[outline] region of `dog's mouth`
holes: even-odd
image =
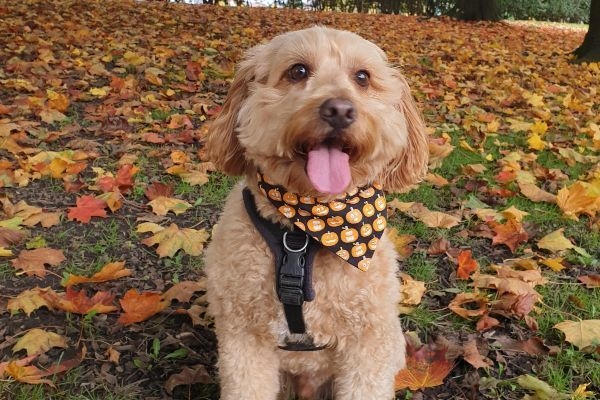
[[[308,177],[315,189],[324,194],[339,194],[345,192],[351,180],[350,157],[350,149],[347,143],[330,136],[325,141],[309,146],[305,146],[306,154],[306,165],[305,170]]]

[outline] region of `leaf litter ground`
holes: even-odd
[[[154,248],[141,244],[151,234],[137,230],[141,223],[208,231],[215,224],[223,199],[234,181],[213,174],[208,177],[202,147],[207,121],[222,104],[235,64],[247,48],[281,32],[321,24],[355,31],[381,45],[407,76],[432,131],[432,170],[450,181],[445,185],[431,179],[399,200],[426,204],[398,209],[392,219],[399,232],[415,236],[400,247],[403,269],[426,284],[425,296],[401,318],[410,336],[435,349],[443,348],[455,366],[440,386],[414,391],[400,390],[397,398],[434,399],[522,398],[525,392],[515,378],[527,374],[548,379],[549,347],[566,345],[557,332],[542,338],[518,317],[496,315],[499,325],[483,332],[448,309],[458,293],[472,292],[471,279],[457,279],[457,259],[468,248],[481,271],[510,259],[540,256],[534,241],[565,225],[567,236],[585,251],[560,253],[567,268],[551,279],[565,285],[575,285],[578,277],[597,274],[600,251],[597,213],[599,202],[597,155],[600,143],[597,96],[598,66],[568,65],[566,53],[581,43],[583,32],[482,23],[468,24],[445,19],[420,20],[412,17],[303,12],[299,11],[94,1],[82,3],[24,1],[0,6],[4,29],[0,46],[0,188],[13,205],[19,201],[63,214],[60,223],[49,227],[19,226],[26,238],[2,246],[13,254],[4,259],[12,260],[27,247],[61,249],[67,259],[42,277],[17,274],[11,263],[0,258],[0,364],[25,356],[23,350],[13,353],[13,347],[28,331],[39,327],[68,337],[69,348],[53,348],[39,356],[35,365],[42,368],[78,357],[84,345],[86,351],[79,366],[51,378],[55,388],[43,387],[42,393],[25,384],[1,382],[0,393],[7,398],[67,398],[81,395],[93,398],[169,398],[209,399],[217,398],[217,386],[206,381],[215,376],[216,342],[203,307],[202,291],[193,292],[191,299],[177,300],[149,319],[129,325],[117,324],[118,313],[71,314],[43,307],[27,314],[8,312],[8,301],[35,287],[64,291],[60,281],[65,274],[90,276],[108,263],[122,260],[133,275],[108,282],[76,285],[76,290],[115,294],[114,306],[132,287],[142,293],[161,293],[181,282],[202,280],[202,260],[179,249],[173,257],[159,257]],[[591,199],[583,206],[526,202],[518,187],[533,180],[524,171],[535,171],[533,181],[552,194],[543,197],[551,202],[558,190],[581,178]],[[160,216],[152,212],[144,192],[156,181],[168,186],[169,197],[190,204]],[[89,224],[67,218],[68,212],[84,194],[99,198],[105,218],[91,217]],[[561,319],[598,319],[598,311],[573,294]],[[533,215],[522,222],[505,223],[502,217],[479,218],[515,205]],[[590,383],[588,371],[580,371],[560,389],[569,393],[589,382],[588,390],[599,392],[598,381]],[[450,247],[433,255],[427,252],[441,238],[449,239]],[[474,196],[490,208],[475,210],[469,196]],[[137,173],[112,180],[131,165],[137,167]],[[5,208],[0,219],[18,225]],[[593,365],[599,365],[593,354],[582,356]],[[513,230],[501,237],[499,225]],[[466,309],[478,313],[477,305],[467,304]],[[581,220],[565,219],[562,211]],[[524,343],[538,346],[523,351]],[[183,366],[192,367],[180,376]]]

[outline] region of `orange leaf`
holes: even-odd
[[[66,288],[66,293],[61,295],[54,292],[48,292],[43,294],[47,301],[54,307],[62,310],[68,312],[80,314],[86,314],[93,311],[99,313],[110,313],[119,309],[112,304],[115,296],[109,292],[99,291],[92,298],[88,298],[84,290],[78,291],[69,287]]]
[[[476,316],[481,316],[487,314],[488,305],[488,301],[487,297],[481,294],[477,293],[458,293],[455,297],[450,303],[448,307],[452,311],[464,318],[468,318]],[[475,303],[478,308],[466,308],[462,306],[471,303]]]
[[[120,301],[121,306],[125,312],[119,316],[118,322],[127,325],[143,321],[147,319],[166,308],[170,302],[164,301],[160,293],[146,292],[139,293],[136,289],[129,289]]]
[[[459,253],[458,258],[458,262],[457,277],[460,279],[468,279],[471,273],[475,271],[478,267],[477,261],[472,258],[471,250],[464,250]]]
[[[494,318],[489,316],[488,314],[484,314],[478,321],[476,325],[476,330],[482,332],[480,331],[485,331],[499,325],[501,323],[496,319]]]
[[[74,275],[69,275],[66,279],[62,284],[64,286],[69,286],[81,283],[89,283],[93,282],[95,283],[118,279],[122,277],[129,276],[133,273],[131,270],[124,268],[125,262],[114,262],[107,264],[99,271],[90,277],[86,277]]]
[[[121,166],[116,175],[116,177],[108,176],[104,176],[100,178],[97,182],[98,185],[103,192],[109,192],[117,190],[122,193],[126,193],[133,187],[134,183],[133,176],[138,172],[137,168],[130,164],[126,164]]]
[[[577,181],[574,184],[567,188],[562,188],[557,195],[557,205],[560,207],[567,217],[577,220],[579,215],[583,213],[587,214],[591,217],[595,216],[596,212],[600,210],[600,197],[588,194],[587,188],[583,182]]]
[[[152,201],[158,197],[168,197],[166,198],[172,197],[174,193],[174,189],[172,184],[164,184],[160,182],[152,182],[145,190],[144,194],[148,199]]]
[[[585,284],[587,288],[596,288],[600,287],[600,275],[598,274],[591,274],[589,275],[583,276],[579,276],[578,279],[581,282]]]
[[[44,376],[46,376],[43,371],[36,367],[31,365],[19,365],[17,362],[13,361],[8,363],[5,370],[5,374],[10,377],[17,381],[24,383],[33,384],[47,384],[53,387],[55,386],[51,381],[47,379],[43,379]]]
[[[409,342],[407,343],[406,366],[403,370],[399,371],[395,378],[395,390],[406,389],[415,390],[442,385],[444,379],[452,369],[453,365],[446,358],[447,348],[436,348],[431,345],[425,345],[417,349]]]
[[[106,212],[104,208],[106,207],[106,203],[102,200],[101,200],[89,195],[85,195],[77,199],[76,203],[76,207],[69,207],[68,218],[70,220],[78,220],[83,223],[89,223],[92,217],[106,217]]]
[[[29,276],[33,276],[44,277],[46,274],[45,264],[56,266],[66,259],[62,251],[49,248],[38,248],[40,249],[28,250],[22,250],[18,257],[11,262],[15,268],[23,270],[23,272]]]
[[[526,242],[529,238],[527,232],[523,229],[522,224],[514,219],[508,219],[505,224],[500,224],[493,221],[489,223],[496,234],[492,240],[493,245],[500,244],[504,244],[514,253],[519,245]]]

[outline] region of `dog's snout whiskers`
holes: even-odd
[[[319,111],[320,118],[328,123],[332,127],[337,130],[344,129],[353,123],[356,118],[356,110],[353,103],[349,100],[340,98],[330,98],[321,104]]]

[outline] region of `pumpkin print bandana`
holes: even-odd
[[[308,196],[302,196],[289,192],[284,188],[273,183],[266,175],[258,173],[258,185],[262,192],[279,211],[284,216],[314,239],[321,243],[324,247],[352,265],[364,271],[368,269],[375,250],[387,224],[387,209],[385,197],[381,185],[375,183],[370,186],[361,187],[340,195],[331,201]]]

